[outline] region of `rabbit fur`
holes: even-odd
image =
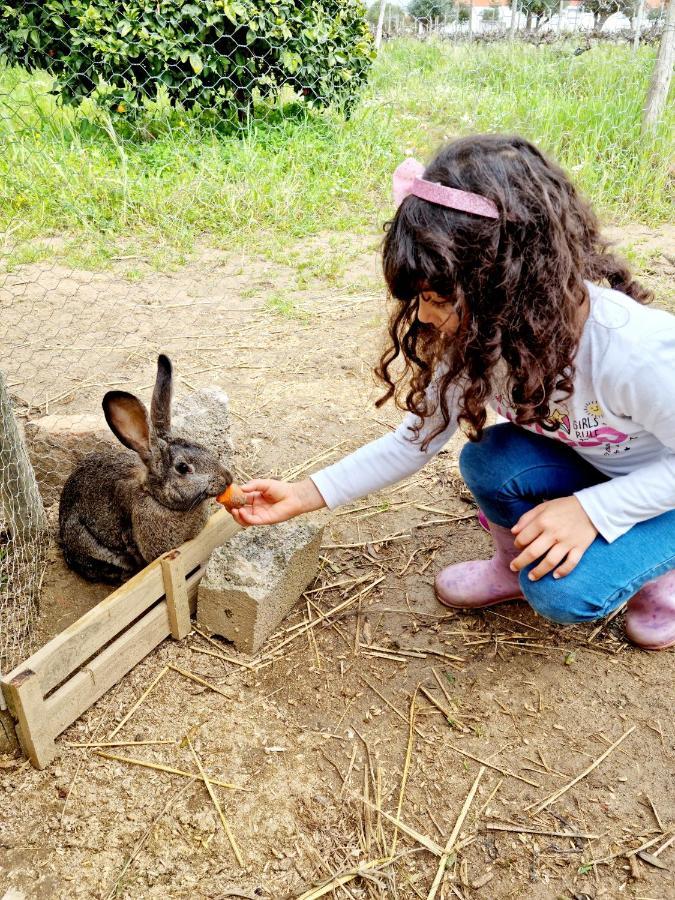
[[[154,559],[197,535],[209,517],[209,499],[223,492],[232,482],[232,475],[207,447],[171,433],[172,364],[164,354],[158,357],[157,374],[149,415],[143,403],[131,393],[110,390],[104,397],[102,405],[107,423],[117,438],[128,450],[112,449],[88,455],[68,478],[61,494],[59,510],[59,539],[68,566],[89,580],[117,583],[129,577]]]

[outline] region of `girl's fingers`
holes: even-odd
[[[269,487],[272,481],[268,479],[254,479],[239,486],[242,491],[248,494],[255,492],[264,493]]]
[[[553,541],[544,535],[541,535],[529,544],[524,551],[509,564],[512,571],[519,571],[545,555],[551,548]]]
[[[554,544],[544,558],[528,575],[529,580],[536,581],[543,577],[554,569],[568,554],[567,548],[560,544]]]
[[[522,550],[526,548],[538,537],[543,534],[543,530],[540,524],[536,520],[530,523],[526,523],[521,531],[515,537],[514,543],[517,548]]]
[[[574,547],[569,552],[566,559],[553,573],[553,578],[558,579],[567,575],[577,566],[585,551],[578,547]]]
[[[540,507],[534,507],[534,508],[523,514],[515,525],[511,528],[511,532],[515,535],[519,535],[526,526],[540,513]]]

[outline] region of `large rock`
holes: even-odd
[[[48,506],[58,501],[63,485],[72,471],[89,453],[119,445],[106,423],[103,415],[64,415],[52,414],[26,423],[24,430],[27,447],[44,504]]]
[[[172,430],[211,449],[225,466],[232,466],[233,448],[229,407],[229,399],[226,393],[216,387],[212,387],[197,390],[190,394],[183,395],[173,400]]]
[[[198,589],[197,620],[202,627],[233,642],[238,651],[255,653],[294,606],[317,572],[323,528],[312,523],[292,521],[273,526],[239,532],[226,544],[214,550]]]
[[[121,446],[110,430],[102,413],[98,414],[64,415],[54,414],[27,422],[24,429],[26,443],[44,503],[47,507],[58,500],[63,486],[70,473],[89,453]],[[172,421],[173,432],[209,447],[225,465],[231,465],[233,451],[228,396],[218,388],[205,388],[174,399]]]

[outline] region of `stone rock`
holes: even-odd
[[[216,549],[210,559],[198,590],[197,621],[206,630],[233,642],[238,651],[254,654],[290,611],[317,573],[323,528],[313,523],[292,521],[259,529],[249,529],[239,532],[226,544]]]
[[[69,475],[90,452],[122,447],[110,430],[102,413],[98,414],[64,415],[52,414],[27,422],[24,427],[24,434],[30,458],[45,506],[49,506],[58,500],[64,484]],[[174,432],[204,445],[211,449],[225,465],[231,465],[233,450],[229,412],[229,400],[225,393],[216,387],[201,389],[174,399],[172,415],[172,428]]]
[[[231,434],[231,422],[229,410],[229,399],[226,393],[216,387],[212,387],[197,390],[190,394],[186,394],[174,399],[172,414],[172,430],[176,433],[202,444],[214,452],[222,464],[231,466],[234,449]]]
[[[64,415],[52,414],[26,423],[24,428],[25,440],[44,504],[48,506],[58,501],[64,483],[75,467],[90,453],[120,445],[109,429],[103,415]]]

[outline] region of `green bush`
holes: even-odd
[[[187,108],[200,106],[222,114],[247,113],[256,92],[265,98],[287,84],[315,105],[344,104],[348,109],[366,79],[374,54],[362,0],[199,0],[193,3],[167,0],[0,0],[0,54],[31,71],[45,69],[53,75],[63,100],[73,103],[92,96],[119,113],[134,113],[145,98],[152,100],[163,95]]]

